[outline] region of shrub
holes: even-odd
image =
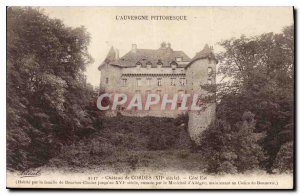
[[[181,150],[178,155],[180,158],[185,159],[190,155],[190,151],[185,150]]]
[[[92,155],[96,155],[102,157],[108,156],[109,155],[115,150],[115,146],[109,142],[101,140],[92,139],[90,145],[90,154]]]
[[[277,155],[272,168],[274,171],[282,173],[285,172],[293,172],[293,142],[288,142],[284,144],[283,144],[280,149]]]
[[[264,161],[266,158],[262,148],[258,143],[258,139],[262,139],[259,137],[257,133],[254,133],[256,121],[255,122],[254,116],[255,115],[250,112],[245,112],[242,117],[242,122],[236,124],[236,128],[240,131],[237,132],[236,140],[236,145],[235,149],[238,159],[237,157],[236,165],[238,169],[239,172],[243,172],[247,170],[258,169],[260,164],[260,162]]]
[[[229,125],[226,121],[222,120],[218,120],[215,124],[213,124],[204,132],[202,140],[203,141],[199,148],[204,156],[206,164],[206,171],[210,173],[231,173],[244,172],[250,170],[257,169],[260,167],[260,163],[266,159],[265,155],[262,148],[258,143],[261,138],[261,136],[254,132],[255,128],[255,124],[254,115],[250,112],[245,112],[242,117],[242,121],[239,122],[233,126]]]

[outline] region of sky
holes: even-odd
[[[218,44],[218,42],[234,37],[239,38],[241,35],[252,36],[270,32],[279,33],[285,26],[293,24],[293,7],[41,7],[50,18],[54,18],[61,19],[66,26],[76,27],[85,26],[91,37],[91,41],[89,47],[89,52],[94,59],[94,63],[87,66],[86,76],[88,82],[94,86],[99,86],[100,80],[100,73],[97,68],[105,58],[111,46],[118,49],[121,57],[131,50],[132,44],[137,44],[137,48],[142,49],[159,49],[161,42],[169,42],[174,50],[182,50],[191,58],[204,47],[206,43],[214,47],[215,53],[223,49]],[[186,16],[187,20],[180,21],[126,20],[116,20],[116,16]]]

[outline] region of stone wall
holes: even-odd
[[[209,84],[209,80],[210,78],[213,85],[216,81],[215,80],[216,64],[215,60],[204,59],[200,59],[195,61],[186,68],[186,76],[188,79],[187,86],[187,90],[190,94],[191,93],[205,94],[206,92],[201,89],[201,85]],[[212,68],[213,75],[210,76],[208,73],[208,68]]]
[[[206,109],[204,110],[206,111],[190,111],[188,114],[189,118],[188,125],[188,131],[191,138],[196,144],[200,144],[201,142],[201,135],[215,119],[216,111],[216,105],[215,103],[213,104],[208,104]]]
[[[200,96],[204,97],[210,95],[208,91],[204,90],[201,86],[209,84],[216,85],[216,61],[210,59],[204,58],[206,59],[200,59],[195,61],[187,68],[186,73],[186,77],[191,79],[187,84],[187,92],[190,93],[200,94]],[[188,126],[188,130],[191,138],[196,144],[200,144],[201,140],[201,135],[206,128],[215,120],[216,114],[216,103],[205,103],[206,110],[200,111],[192,111],[188,112],[189,117]],[[211,69],[211,74],[209,74],[209,69]]]
[[[103,65],[105,66],[101,69],[101,73],[100,90],[103,91],[110,92],[112,93],[121,91],[120,90],[120,79],[122,74],[122,70],[120,67],[106,64],[108,65]],[[108,83],[107,81],[108,78]]]

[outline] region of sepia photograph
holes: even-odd
[[[295,189],[295,65],[294,10],[293,6],[271,7],[182,7],[168,6],[146,7],[20,6],[7,6],[6,11],[6,185],[8,189],[155,189],[248,189],[252,190]]]

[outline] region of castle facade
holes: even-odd
[[[106,58],[99,68],[101,72],[100,87],[100,91],[108,93],[122,93],[133,96],[135,94],[141,94],[145,96],[152,93],[160,95],[167,94],[193,94],[197,93],[201,96],[205,96],[208,92],[202,87],[205,85],[215,84],[216,80],[215,77],[216,65],[217,61],[214,55],[212,47],[206,46],[192,58],[188,56],[182,51],[172,49],[170,44],[162,43],[158,49],[138,49],[136,44],[133,44],[131,51],[130,51],[120,58],[118,50],[112,47],[108,53]],[[173,111],[168,114],[174,116],[180,112]],[[163,116],[167,113],[157,112],[154,114]],[[159,110],[155,106],[151,107],[151,111]],[[180,106],[180,97],[178,100],[178,106]],[[120,110],[125,110],[121,106]],[[150,114],[152,112],[148,112],[144,114]]]

